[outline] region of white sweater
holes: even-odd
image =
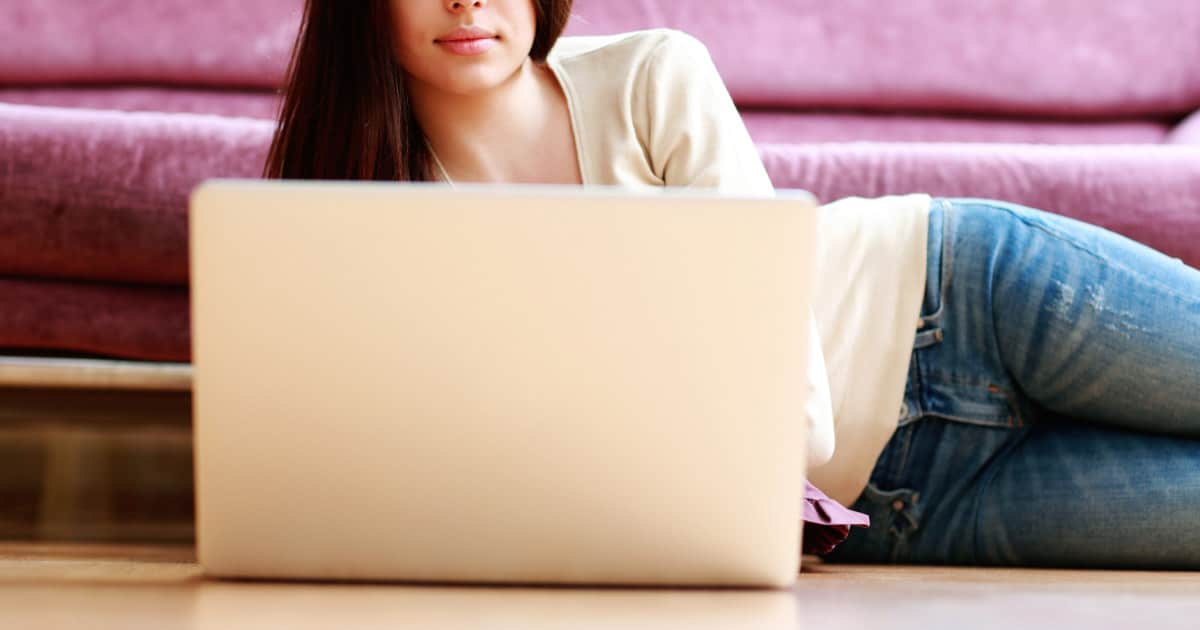
[[[817,288],[813,323],[821,343],[811,344],[808,417],[811,429],[808,459],[810,480],[832,497],[848,505],[861,493],[877,458],[896,427],[924,287],[929,196],[915,195],[874,199],[849,198],[820,208]],[[755,147],[704,45],[679,31],[661,29],[601,37],[561,37],[547,61],[566,93],[584,185],[691,186],[745,194],[773,194],[772,185]]]

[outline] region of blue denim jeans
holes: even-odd
[[[1130,568],[1200,568],[1200,271],[1108,231],[1067,218],[1008,203],[970,199],[935,199],[929,226],[928,279],[898,429],[878,459],[868,487],[852,507],[871,516],[872,528],[857,530],[827,558],[832,561]]]

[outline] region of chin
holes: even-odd
[[[519,67],[482,67],[465,68],[459,67],[453,69],[447,68],[435,84],[440,90],[459,95],[467,95],[489,90],[502,84],[514,74]]]

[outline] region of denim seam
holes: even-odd
[[[1011,428],[1019,428],[1027,426],[1022,408],[1015,396],[1015,392],[1009,388],[1006,388],[993,385],[988,387],[989,391],[1000,394],[1007,400],[1010,412],[1008,416]]]
[[[1038,230],[1058,239],[1093,258],[1102,260],[1102,258],[1072,238],[1049,227],[1030,222],[1011,209],[999,204],[990,204],[979,202],[968,202],[960,207],[974,204],[1001,211],[1007,214],[1029,228]],[[990,391],[1001,394],[1007,400],[1010,413],[1008,417],[1008,426],[1016,428],[1027,426],[1022,409],[1011,388],[999,386],[993,383],[985,387]],[[997,357],[1003,356],[998,336],[999,325],[996,320],[995,297],[995,282],[989,282],[991,290],[989,297],[991,301],[990,307],[992,312],[990,336]],[[1017,384],[1017,380],[1009,369],[1002,364],[1001,371],[1011,384]],[[943,382],[974,387],[980,387],[972,383],[958,382],[953,379],[948,379]],[[942,202],[947,211],[954,205],[951,201],[943,198]],[[943,251],[942,263],[945,268],[947,253]],[[945,287],[940,301],[943,305],[945,301]],[[949,244],[953,241],[946,238],[947,228],[943,240]],[[1125,269],[1136,277],[1143,278],[1141,275]],[[1125,267],[1116,263],[1109,263],[1124,269]],[[1170,294],[1178,296],[1168,290]]]
[[[931,417],[968,425],[992,428],[1002,428],[1007,429],[1020,428],[1025,425],[1018,425],[1013,423],[1014,419],[1011,414],[1006,417],[1006,422],[1003,424],[962,416],[937,412],[926,412],[923,417]]]
[[[954,274],[955,251],[953,234],[957,231],[952,227],[954,204],[948,199],[942,198],[938,200],[942,206],[942,248],[940,264],[940,276],[937,310],[926,319],[941,321],[948,297],[948,290]],[[952,377],[935,379],[942,383],[958,386],[965,386],[1002,394],[1008,403],[1010,413],[1006,415],[1006,426],[1010,427],[1024,425],[1022,420],[1011,396],[1005,391],[995,392],[996,384],[981,385]],[[952,421],[963,422],[978,426],[997,426],[994,422],[974,421],[944,414],[932,414]],[[993,316],[992,339],[994,346],[999,349],[999,342],[996,336],[996,324]],[[1004,373],[1011,381],[1011,374]],[[931,376],[922,371],[922,376]],[[1014,413],[1019,414],[1014,419]],[[923,388],[922,393],[926,393]]]
[[[976,382],[952,377],[934,379],[940,384],[958,387],[964,387],[977,390],[985,390],[991,393],[1000,394],[1008,404],[1009,410],[1007,417],[1009,426],[1017,427],[1026,426],[1024,416],[1011,388],[1003,387],[995,384],[981,385]],[[960,417],[947,414],[929,413],[929,414],[953,420],[960,420]]]
[[[977,389],[986,389],[989,391],[996,392],[1005,388],[990,382],[986,385],[982,385],[976,380],[967,380],[964,378],[952,376],[947,376],[936,380],[942,384],[968,386]],[[933,374],[940,374],[936,372]]]
[[[939,268],[939,290],[936,307],[933,312],[926,316],[922,316],[922,322],[936,322],[939,327],[945,308],[945,298],[949,281],[953,271],[948,260],[952,258],[953,248],[950,237],[951,231],[948,226],[952,205],[948,199],[938,199],[942,206],[941,223],[941,252]]]
[[[941,255],[940,268],[941,277],[939,285],[938,307],[936,314],[940,318],[944,310],[945,304],[945,298],[948,290],[950,279],[954,272],[951,259],[953,258],[954,250],[949,228],[951,203],[943,198],[942,233],[943,250]],[[948,250],[950,255],[947,255]]]

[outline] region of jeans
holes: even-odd
[[[974,199],[935,199],[930,217],[928,279],[897,430],[877,461],[868,487],[852,507],[871,516],[872,527],[856,530],[827,560],[847,562],[1200,569],[1200,270],[1095,226],[1014,204]]]

